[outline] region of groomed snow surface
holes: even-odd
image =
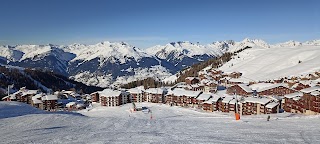
[[[231,72],[238,71],[243,73],[242,77],[257,81],[262,80],[269,80],[287,77],[304,75],[315,72],[320,70],[320,46],[314,46],[302,45],[304,46],[286,47],[278,47],[264,48],[254,47],[250,49],[245,50],[240,53],[231,60],[222,66],[220,69],[225,72]]]
[[[190,108],[171,107],[167,105],[147,103],[137,103],[137,107],[146,106],[152,111],[152,120],[150,113],[146,114],[142,112],[129,112],[133,104],[129,104],[119,107],[110,108],[97,106],[89,111],[84,110],[79,112],[83,115],[76,113],[63,113],[43,112],[25,104],[14,102],[0,102],[0,135],[1,143],[140,143],[240,143],[320,143],[320,116],[307,116],[295,115],[286,113],[282,114],[272,115],[270,121],[267,121],[267,115],[253,116],[244,116],[238,121],[234,120],[233,116],[229,114],[200,112]]]

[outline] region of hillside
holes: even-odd
[[[152,110],[152,119],[150,119],[151,114],[145,114],[141,112],[136,112],[130,113],[129,109],[132,105],[128,104],[121,107],[107,108],[96,106],[91,111],[80,111],[85,117],[78,114],[47,112],[40,112],[28,105],[15,102],[0,102],[0,122],[1,128],[0,135],[1,143],[5,144],[10,143],[320,143],[319,134],[319,116],[303,116],[283,113],[271,115],[271,120],[267,122],[266,115],[254,116],[243,116],[241,120],[235,121],[233,115],[218,113],[206,113],[184,108],[148,103],[138,103],[137,107],[146,106]]]
[[[64,76],[52,73],[52,72],[36,70],[9,66],[0,66],[0,97],[7,95],[7,89],[8,85],[10,85],[14,84],[14,88],[10,89],[11,93],[17,90],[22,87],[26,86],[29,89],[35,89],[35,90],[39,89],[44,92],[54,91],[61,90],[68,90],[70,89],[81,90],[85,93],[90,93],[99,90],[103,89],[101,88],[92,86],[88,86],[82,83],[71,80]]]
[[[232,53],[248,47],[253,47],[255,52],[246,56],[242,53],[243,57],[250,57],[253,61],[252,56],[258,57],[259,51],[264,51],[272,56],[272,52],[280,54],[285,53],[289,55],[294,55],[302,51],[295,50],[301,48],[301,49],[313,47],[315,48],[308,50],[318,52],[316,47],[319,47],[319,40],[308,41],[303,43],[294,41],[290,41],[282,43],[271,45],[262,40],[256,39],[245,39],[238,42],[231,40],[219,41],[204,45],[199,43],[195,43],[184,41],[173,42],[163,45],[159,45],[145,49],[141,49],[124,42],[109,42],[107,41],[91,45],[75,44],[65,46],[49,44],[47,45],[32,45],[0,46],[0,64],[50,71],[70,78],[76,81],[84,83],[87,85],[104,87],[117,86],[138,80],[142,80],[149,77],[161,81],[172,82],[177,79],[176,74],[182,70],[187,69],[192,65],[207,61],[218,57],[227,52]],[[238,70],[236,67],[230,68],[232,64],[236,64],[240,59],[232,62],[221,68],[229,71]],[[305,51],[304,53],[290,59],[296,60],[305,55],[312,55]],[[295,70],[299,73],[305,70]],[[306,61],[301,58],[302,64]],[[243,63],[252,63],[250,62],[245,62],[243,58]],[[291,61],[287,64],[292,66]],[[264,63],[259,63],[259,65],[264,65]],[[280,65],[286,65],[285,63]]]
[[[299,76],[314,72],[320,70],[320,45],[309,45],[303,44],[291,41],[283,44],[274,45],[269,48],[253,47],[252,49],[248,49],[239,53],[235,56],[228,62],[221,67],[220,68],[222,71],[229,72],[237,71],[243,73],[243,77],[257,81],[260,80],[267,80],[280,78],[282,77]]]

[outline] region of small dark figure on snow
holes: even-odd
[[[268,122],[270,119],[270,115],[268,115],[267,120]]]

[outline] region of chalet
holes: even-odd
[[[125,92],[119,91],[117,90],[105,89],[102,91],[98,92],[100,96],[100,100],[101,106],[105,106],[110,107],[118,106],[128,103],[128,97],[129,95]]]
[[[245,84],[236,84],[238,85],[234,85],[232,86],[227,88],[227,94],[235,94],[243,96],[248,96],[253,94],[253,93],[252,89]]]
[[[210,98],[210,99],[201,103],[202,107],[202,110],[210,112],[213,112],[213,105],[212,98]]]
[[[31,105],[34,107],[41,109],[43,109],[43,106],[42,97],[45,95],[41,93],[40,94],[36,94],[36,95],[32,97],[32,100]]]
[[[211,81],[210,81],[204,84],[204,90],[202,90],[206,93],[210,93],[208,92],[212,93],[215,93],[217,90],[218,85],[217,82]]]
[[[52,111],[53,111],[57,110],[58,106],[57,105],[58,97],[55,95],[46,95],[41,98],[43,103],[43,110]]]
[[[317,74],[313,73],[309,74],[308,74],[304,77],[308,80],[315,80],[319,78],[319,76]]]
[[[142,87],[138,87],[129,89],[128,92],[131,96],[132,97],[132,101],[135,102],[144,102],[143,96],[144,92],[144,90],[143,85]]]
[[[187,77],[186,79],[185,77],[185,82],[188,84],[192,85],[193,84],[199,83],[200,82],[200,78],[196,77]]]
[[[90,94],[91,100],[92,102],[96,102],[99,103],[100,101],[100,97],[98,92],[95,92]]]
[[[202,103],[209,100],[211,97],[212,99],[212,94],[208,93],[203,93],[199,95],[196,99],[196,103],[194,104],[195,108],[197,105],[199,109],[200,108],[202,107]]]
[[[262,97],[262,98],[251,97],[246,97],[242,103],[242,114],[245,115],[254,115],[265,114],[267,113],[267,109],[266,106],[270,101],[271,103],[271,99],[266,98]],[[273,110],[273,108],[271,104],[269,107],[272,107]]]
[[[294,93],[289,94],[285,95],[284,96],[284,102],[285,102],[283,107],[286,112],[295,113],[304,113],[305,109],[304,111],[304,102],[302,98],[303,94],[302,92],[296,92]]]
[[[198,103],[196,99],[202,92],[198,91],[193,91],[182,89],[180,89],[176,88],[176,89],[169,91],[166,97],[167,97],[167,103],[171,105],[184,106],[193,106]]]
[[[25,88],[27,87],[23,87],[21,88],[20,89],[20,90],[12,94],[8,97],[4,97],[6,98],[3,100],[10,101],[14,101],[23,102],[29,104],[31,104],[32,100],[32,96],[34,96],[38,93],[40,92],[37,90],[29,90]]]
[[[232,78],[240,78],[242,75],[242,73],[240,72],[231,72],[228,76]]]
[[[212,75],[218,75],[222,74],[222,71],[217,69],[212,69],[211,72]]]
[[[282,96],[287,94],[294,93],[295,91],[295,90],[288,88],[289,87],[285,84],[275,84],[271,85],[271,86],[260,89],[257,90],[257,94],[261,96],[262,95],[277,95]]]
[[[204,90],[205,85],[203,84],[198,84],[200,83],[191,85],[190,86],[189,88],[188,86],[189,90],[196,91],[204,91]]]
[[[37,90],[30,90],[24,89],[19,91],[23,92],[22,93],[21,97],[20,102],[25,102],[23,103],[31,104],[32,102],[32,97],[39,93],[39,91]]]
[[[77,103],[75,102],[70,102],[66,104],[66,107],[69,111],[76,110],[76,107]]]

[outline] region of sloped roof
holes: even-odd
[[[200,96],[195,99],[199,100],[207,100],[212,97],[212,94],[204,93],[203,93],[199,95]]]
[[[307,88],[300,90],[300,91],[304,93],[310,93],[317,90],[320,91],[320,86],[314,86],[312,87]]]
[[[141,87],[137,87],[129,89],[128,92],[131,93],[138,94],[139,93],[140,94],[144,92],[144,90],[143,86]]]
[[[178,96],[184,96],[195,97],[199,96],[202,92],[200,91],[192,91],[179,88],[177,88],[171,91],[172,96],[173,95]]]
[[[212,102],[216,102],[221,98],[223,98],[221,96],[214,94],[213,95]]]
[[[46,95],[42,97],[42,100],[58,100],[58,97],[55,95]]]
[[[225,96],[227,97],[223,98],[222,102],[224,103],[228,103],[233,99],[235,98],[232,96]]]
[[[273,102],[269,103],[266,105],[266,108],[270,108],[271,109],[279,105],[279,103]]]
[[[284,87],[288,88],[288,84],[280,83],[278,84],[274,84],[268,87],[262,88],[263,89],[258,89],[257,92],[260,92],[271,89],[278,87]]]
[[[206,101],[205,101],[201,103],[212,104],[213,100],[212,102],[212,98],[211,98]]]
[[[150,88],[145,90],[146,93],[155,94],[163,94],[164,92],[165,91],[161,88]]]
[[[239,87],[248,93],[252,93],[253,92],[252,89],[245,84],[238,84]]]
[[[293,93],[284,95],[285,98],[289,98],[290,100],[290,98],[299,97],[303,96],[303,93],[299,92],[297,92]]]
[[[271,101],[271,99],[265,98],[259,98],[251,97],[247,97],[246,99],[245,97],[245,102],[256,103],[263,104],[264,105]]]
[[[123,92],[119,91],[110,89],[104,89],[104,90],[99,92],[98,91],[99,95],[106,97],[121,96],[119,95]]]

